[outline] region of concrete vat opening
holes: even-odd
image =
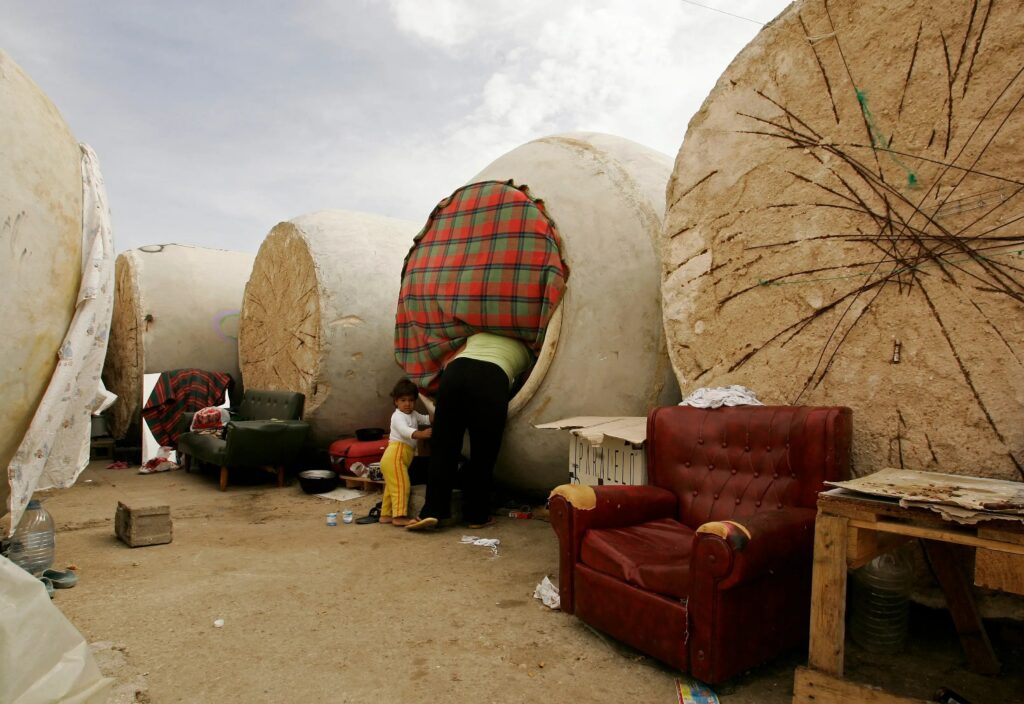
[[[544,341],[533,366],[530,371],[526,380],[509,401],[508,413],[509,419],[521,412],[541,387],[557,351],[559,337],[561,333],[562,309],[559,305],[552,315],[545,329]]]
[[[442,369],[461,349],[466,339],[475,333],[488,332],[521,341],[531,352],[534,359],[525,379],[517,379],[516,396],[509,401],[509,416],[517,414],[538,390],[554,357],[561,317],[555,318],[566,283],[567,269],[561,255],[561,238],[542,201],[536,200],[525,186],[518,186],[512,181],[482,180],[458,189],[435,208],[404,261],[396,324],[396,358],[428,395],[436,390]]]
[[[672,167],[669,157],[624,139],[590,132],[547,137],[522,145],[494,161],[467,183],[499,182],[528,187],[530,197],[541,204],[560,238],[559,257],[568,269],[561,298],[551,310],[533,348],[537,360],[529,376],[510,401],[508,420],[495,474],[496,481],[515,489],[544,490],[569,480],[565,435],[537,429],[533,425],[578,415],[644,416],[652,406],[677,402],[679,392],[668,361],[661,312],[659,239],[664,209],[664,190]]]

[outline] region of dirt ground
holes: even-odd
[[[280,490],[261,476],[220,493],[214,473],[137,475],[136,469],[108,470],[105,462],[93,462],[72,489],[41,493],[57,524],[57,566],[78,565],[79,585],[56,593],[55,603],[96,647],[102,669],[119,680],[119,702],[474,702],[675,702],[676,672],[589,629],[577,619],[546,608],[531,595],[543,576],[557,577],[556,541],[547,521],[500,518],[495,528],[476,531],[455,527],[421,535],[384,525],[327,527],[325,513],[350,507],[361,516],[377,501],[373,494],[342,503],[303,494],[296,483]],[[1024,702],[1024,644],[1017,626],[989,624],[1006,672],[989,679],[968,672],[946,612],[918,609],[913,613],[913,637],[906,654],[893,658],[872,657],[848,643],[847,670],[850,678],[927,699],[939,685],[957,690],[974,704]],[[171,505],[175,536],[172,544],[130,549],[112,535],[116,501],[148,497]],[[793,668],[805,661],[806,653],[794,653],[716,689],[723,704],[782,704],[791,701]],[[467,532],[501,539],[499,553],[459,542]]]

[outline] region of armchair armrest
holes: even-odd
[[[811,585],[811,569],[816,511],[808,507],[765,511],[735,520],[706,523],[695,532],[690,568],[691,586],[687,609],[692,618],[690,632],[691,674],[699,679],[715,683],[732,676],[743,663],[757,663],[806,637]],[[760,635],[755,639],[750,638],[752,625],[755,621]],[[736,643],[745,643],[739,650]]]
[[[692,575],[705,574],[713,577],[719,589],[725,589],[789,566],[793,560],[804,558],[809,563],[813,551],[814,529],[816,510],[808,508],[789,508],[776,511],[765,511],[731,521],[705,523],[697,529],[694,541]]]
[[[573,586],[574,566],[578,560],[583,536],[590,528],[610,528],[627,526],[667,517],[675,517],[677,512],[677,497],[668,490],[652,486],[605,486],[583,487],[576,485],[563,485],[553,490],[549,498],[550,520],[559,541],[559,588],[562,612],[574,613]]]
[[[563,504],[575,514],[578,525],[585,526],[584,530],[591,528],[606,528],[627,526],[676,515],[677,501],[675,494],[663,488],[645,485],[641,486],[607,485],[597,486],[563,485],[554,489],[549,497],[552,509]],[[593,499],[584,498],[588,494],[593,494]]]
[[[227,424],[225,437],[226,447],[225,451],[226,455],[225,464],[229,466],[277,466],[285,464],[288,460],[300,451],[310,427],[308,423],[303,421],[254,420],[250,421],[232,421]]]

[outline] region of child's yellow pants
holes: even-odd
[[[381,468],[385,484],[381,508],[381,517],[393,516],[402,517],[407,515],[409,506],[410,486],[408,468],[412,461],[414,454],[413,448],[403,442],[390,441],[381,460]]]

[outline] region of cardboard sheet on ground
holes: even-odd
[[[4,557],[0,557],[0,661],[2,668],[0,675],[0,701],[12,704],[45,704],[58,701],[67,704],[102,704],[107,702],[113,680],[103,677],[84,638],[51,601],[40,581]]]
[[[639,445],[646,441],[647,417],[606,417],[580,416],[534,425],[539,429],[565,429],[585,439],[595,446],[601,446],[606,436]]]
[[[366,493],[358,490],[343,488],[338,488],[329,492],[315,495],[319,497],[339,501],[347,501],[352,499],[359,498],[366,495]]]
[[[1024,483],[969,476],[887,468],[870,475],[847,481],[825,482],[830,486],[875,496],[898,500],[901,506],[924,508],[938,512],[946,519],[968,524],[994,518],[1024,521]]]

